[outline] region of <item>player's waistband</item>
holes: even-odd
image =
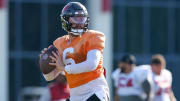
[[[101,76],[96,79],[89,82],[80,86],[73,88],[70,89],[70,92],[71,96],[74,95],[81,95],[89,93],[94,91],[94,89],[96,89],[98,87],[107,87],[108,89],[108,86],[105,78],[103,74]]]

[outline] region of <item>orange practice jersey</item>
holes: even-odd
[[[88,51],[95,49],[97,49],[101,51],[103,54],[103,50],[105,45],[105,38],[104,34],[96,31],[90,30],[89,30],[82,35],[73,39],[70,43],[69,40],[69,35],[66,35],[59,38],[54,41],[54,44],[58,50],[63,60],[63,62],[66,61],[65,65],[66,64],[68,64],[66,60],[74,61],[75,64],[80,63],[86,60],[87,55]],[[70,88],[78,87],[79,86],[88,83],[88,82],[97,78],[103,73],[103,68],[102,64],[103,62],[103,58],[102,56],[98,66],[95,71],[86,72],[78,74],[71,74],[65,73]]]

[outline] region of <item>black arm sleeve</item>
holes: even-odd
[[[145,101],[152,101],[152,84],[150,83],[151,82],[146,79],[142,84],[142,87],[147,96]]]

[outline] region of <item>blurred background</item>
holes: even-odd
[[[146,64],[150,63],[151,54],[159,53],[163,54],[167,61],[167,68],[172,72],[173,78],[173,83],[172,87],[176,96],[178,101],[180,100],[180,80],[178,80],[180,68],[180,0],[8,0],[0,0],[0,57],[1,55],[0,64],[0,101],[23,101],[21,96],[22,94],[22,90],[27,87],[45,87],[47,84],[40,71],[38,61],[40,52],[44,47],[48,47],[58,37],[67,34],[61,27],[60,16],[59,16],[64,5],[71,1],[76,1],[80,2],[86,6],[88,10],[90,18],[90,22],[89,29],[95,29],[104,32],[106,36],[106,47],[104,53],[104,65],[107,70],[107,78],[111,91],[111,99],[113,94],[113,86],[110,74],[115,69],[120,58],[124,54],[129,53],[134,54],[137,58],[137,64]]]

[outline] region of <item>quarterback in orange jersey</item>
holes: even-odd
[[[58,49],[58,52],[52,54],[56,57],[51,57],[51,59],[55,62],[53,63],[49,63],[50,65],[54,65],[57,67],[53,71],[47,74],[44,74],[45,79],[48,81],[52,80],[56,78],[60,72],[65,72],[66,77],[70,88],[70,101],[109,101],[109,89],[107,83],[103,74],[104,70],[103,65],[103,51],[105,44],[105,37],[103,33],[96,31],[92,30],[88,30],[88,26],[89,20],[88,13],[86,9],[81,3],[77,2],[69,2],[63,9],[61,15],[61,20],[63,29],[66,30],[68,34],[64,36],[58,38],[53,42],[54,46]],[[45,48],[43,52],[47,50]]]

